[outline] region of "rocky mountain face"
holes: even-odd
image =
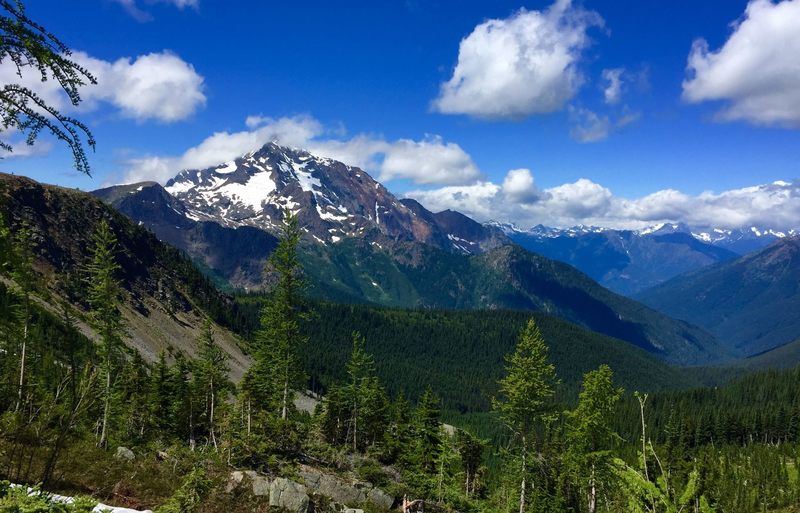
[[[357,238],[378,243],[390,243],[396,241],[417,241],[450,251],[474,254],[507,242],[501,233],[491,227],[484,227],[463,216],[458,219],[438,218],[417,204],[411,207],[399,200],[364,171],[327,158],[317,157],[305,151],[269,143],[257,151],[214,168],[184,171],[168,182],[165,188],[182,206],[183,215],[194,221],[212,221],[226,227],[250,226],[272,233],[279,231],[285,208],[295,212],[309,237],[323,244],[335,243],[345,238]],[[470,239],[463,239],[462,223],[469,223]]]
[[[663,282],[675,276],[738,257],[735,252],[696,238],[685,225],[665,225],[642,231],[618,230],[581,226],[565,229],[550,228],[540,225],[524,232],[510,225],[498,225],[510,239],[526,249],[569,264],[584,272],[604,286],[620,294],[631,295]]]
[[[643,302],[672,316],[692,322],[709,330],[722,342],[738,353],[745,356],[756,354],[788,343],[800,338],[800,240],[800,236],[783,238],[758,251],[730,261],[677,277],[663,284],[643,292],[637,296]]]
[[[356,239],[391,253],[396,247],[409,242],[426,244],[454,254],[476,254],[510,243],[501,230],[484,226],[459,213],[448,211],[434,214],[412,200],[399,200],[364,171],[330,159],[317,157],[306,152],[269,143],[260,149],[223,165],[203,170],[183,171],[163,187],[153,182],[115,186],[98,190],[94,194],[155,233],[160,239],[187,252],[199,265],[224,282],[240,288],[257,288],[261,286],[263,264],[277,242],[285,209],[289,209],[297,215],[305,233],[305,245],[331,248],[345,240]]]

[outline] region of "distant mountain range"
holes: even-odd
[[[583,226],[561,229],[539,225],[524,231],[511,224],[486,223],[501,230],[513,241],[529,250],[572,265],[590,276],[604,286],[621,294],[632,295],[682,274],[736,258],[741,254],[761,248],[775,241],[795,233],[753,227],[749,230],[693,229],[684,224],[662,224],[636,231]]]
[[[800,338],[800,236],[782,238],[758,251],[739,258],[677,277],[663,284],[641,293],[637,297],[647,304],[677,318],[683,319],[704,327],[716,335],[719,341],[740,355],[747,356],[769,350]]]
[[[364,302],[390,306],[460,309],[507,308],[544,312],[635,345],[673,362],[709,362],[723,357],[725,353],[710,334],[687,323],[678,322],[626,298],[611,293],[574,268],[519,248],[499,227],[483,225],[453,210],[433,214],[414,200],[399,200],[362,170],[299,150],[268,144],[256,151],[215,168],[183,171],[163,187],[151,182],[107,188],[93,193],[154,232],[159,238],[181,249],[221,283],[246,288],[260,287],[262,265],[274,246],[284,208],[296,211],[304,230],[303,257],[312,295],[341,302]]]

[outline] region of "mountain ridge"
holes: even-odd
[[[680,276],[637,295],[641,301],[668,314],[704,327],[716,335],[723,342],[743,356],[764,352],[790,342],[800,337],[800,318],[796,315],[800,308],[800,235],[779,240],[761,250],[727,262]]]
[[[397,200],[361,170],[325,159],[317,159],[306,152],[267,145],[258,152],[251,152],[241,159],[204,171],[183,171],[161,191],[154,185],[105,190],[96,193],[133,218],[228,280],[250,275],[243,285],[258,288],[258,269],[271,250],[267,241],[257,245],[245,230],[256,229],[257,221],[270,216],[260,231],[274,230],[272,217],[290,198],[302,227],[308,230],[302,244],[302,256],[314,297],[345,302],[363,302],[395,307],[485,309],[507,308],[547,312],[598,332],[623,339],[671,361],[687,363],[714,361],[725,356],[712,336],[695,327],[673,320],[604,289],[579,271],[517,247],[498,229],[485,226],[455,211],[431,212],[414,200]],[[268,171],[275,180],[275,189],[267,187],[277,202],[268,208],[265,201],[257,215],[251,205],[245,208],[241,202],[229,203],[230,194],[217,195],[214,191],[229,184],[226,177],[241,172],[240,181]],[[215,246],[202,238],[203,226],[213,225],[229,241],[220,251],[232,253],[232,248],[243,247],[248,251],[227,257],[232,262],[249,261],[250,274],[237,267],[221,269],[203,249]],[[352,231],[344,232],[341,226],[327,240],[319,235],[319,206],[324,201],[328,209],[351,213]],[[330,197],[352,198],[372,204],[373,198],[366,193],[378,190],[393,209],[378,209],[381,219],[350,204],[335,205]],[[312,161],[304,167],[321,185],[304,191],[293,168]],[[358,193],[345,192],[332,174],[344,174],[349,183],[358,178]],[[151,189],[168,223],[150,215],[153,200],[144,194]],[[171,196],[184,205],[186,227],[172,221],[172,216],[182,214],[166,196]],[[213,216],[233,212],[224,225],[213,221]],[[182,192],[176,197],[168,193],[177,187]],[[393,212],[398,212],[399,221],[391,218]],[[295,159],[291,165],[281,159]]]

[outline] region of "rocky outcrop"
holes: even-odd
[[[388,510],[394,505],[394,497],[366,482],[351,482],[304,465],[297,471],[304,484],[282,477],[272,479],[255,471],[249,470],[233,471],[229,476],[225,489],[228,494],[239,488],[245,488],[255,496],[268,497],[270,506],[282,508],[291,512],[304,513],[309,509],[310,495],[321,497],[334,504],[338,504],[342,511],[360,511],[356,507],[364,506],[369,504],[381,509]]]
[[[115,454],[115,458],[119,460],[123,460],[132,461],[135,459],[135,454],[129,449],[120,445],[116,450]]]
[[[307,466],[302,466],[297,474],[303,479],[308,489],[312,494],[324,496],[336,502],[351,506],[356,506],[370,503],[380,508],[390,509],[394,502],[394,498],[382,490],[366,482],[359,482],[351,483],[339,478]]]
[[[306,491],[306,487],[288,479],[284,478],[277,478],[270,484],[270,492],[269,505],[272,507],[282,508],[287,511],[293,513],[307,513],[309,505],[309,497]]]
[[[270,493],[271,482],[267,477],[260,474],[255,471],[249,470],[244,471],[235,471],[230,474],[226,487],[226,492],[230,493],[245,482],[249,484],[253,495],[258,496],[263,496],[268,497]]]

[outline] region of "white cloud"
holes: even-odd
[[[602,72],[602,78],[605,83],[603,90],[604,94],[604,99],[607,104],[616,104],[620,102],[622,95],[622,88],[623,82],[622,77],[624,72],[624,68],[613,68],[611,69],[604,69]]]
[[[74,52],[73,60],[87,69],[97,80],[97,85],[86,84],[80,91],[83,102],[78,109],[86,111],[96,108],[101,104],[109,104],[116,108],[122,116],[140,121],[153,119],[163,122],[173,122],[186,119],[205,104],[206,98],[203,92],[204,78],[194,70],[193,66],[171,52],[166,51],[139,56],[133,59],[126,57],[110,62],[92,57],[83,52]],[[0,82],[24,85],[35,92],[51,106],[64,111],[75,111],[57,81],[51,78],[43,82],[36,69],[24,68],[22,77],[16,76],[16,70],[11,62],[5,61],[0,65]]]
[[[639,111],[632,111],[626,106],[617,113],[616,119],[612,119],[609,115],[602,115],[588,109],[584,108],[569,106],[570,132],[570,136],[576,141],[580,143],[592,143],[601,141],[607,138],[611,134],[640,119],[641,115]]]
[[[461,184],[473,181],[480,176],[480,172],[468,154],[457,144],[444,142],[440,136],[427,136],[423,140],[417,141],[402,139],[388,145],[384,153],[383,161],[380,167],[379,180],[388,181],[399,178],[410,179],[416,183],[425,184]]]
[[[407,179],[419,184],[458,184],[471,183],[480,177],[480,172],[471,158],[459,145],[446,142],[439,136],[429,135],[418,141],[407,139],[388,141],[379,135],[359,134],[343,140],[341,127],[328,128],[310,115],[275,118],[253,115],[246,118],[245,123],[248,129],[238,132],[217,132],[178,156],[147,156],[126,161],[125,181],[129,183],[146,180],[165,181],[184,169],[202,169],[238,157],[271,141],[276,141],[281,144],[306,149],[317,155],[332,158],[375,174],[382,181]]]
[[[613,127],[611,122],[608,116],[601,116],[590,110],[583,108],[570,108],[570,118],[572,125],[570,132],[570,136],[575,140],[582,143],[586,143],[597,142],[607,138],[611,132]]]
[[[128,14],[138,21],[143,22],[152,21],[153,17],[150,13],[141,9],[138,5],[137,0],[113,0],[124,8]],[[199,0],[147,0],[147,3],[151,4],[156,3],[163,3],[172,5],[181,9],[188,8],[186,7],[198,9],[199,5]]]
[[[495,210],[496,202],[502,195],[500,186],[490,182],[478,182],[472,185],[458,186],[449,186],[431,190],[419,190],[406,193],[405,197],[414,198],[430,210],[436,212],[448,209],[456,210],[469,216],[481,221],[496,219],[498,214]]]
[[[495,220],[515,222],[524,227],[540,224],[563,227],[581,224],[620,228],[640,228],[663,222],[683,222],[696,227],[740,228],[756,225],[786,230],[800,228],[800,181],[772,183],[720,192],[706,192],[696,195],[690,195],[671,189],[658,191],[639,198],[631,199],[615,196],[608,188],[584,178],[574,182],[540,190],[535,189],[533,178],[528,170],[512,170],[506,176],[502,186],[486,181],[464,186],[453,186],[430,190],[409,191],[404,196],[414,198],[433,211],[456,209],[481,221]]]
[[[509,171],[504,179],[501,190],[506,197],[512,201],[527,203],[538,199],[539,193],[535,185],[534,178],[530,170],[524,169],[514,169]]]
[[[109,62],[93,58],[82,52],[78,52],[74,56],[76,61],[83,65],[97,78],[98,84],[93,86],[87,86],[84,95],[86,101],[105,101],[119,108],[122,115],[140,121],[151,119],[167,122],[172,122],[186,119],[206,103],[206,98],[203,92],[204,79],[195,70],[193,66],[171,52],[166,51],[139,56],[135,59],[121,58],[113,62]]]
[[[751,0],[742,19],[732,24],[732,33],[723,46],[715,51],[710,50],[707,42],[702,39],[695,40],[688,58],[687,70],[690,76],[683,84],[683,99],[695,103],[712,100],[728,101],[727,105],[718,114],[718,119],[725,121],[742,120],[757,124],[800,128],[800,67],[797,62],[800,51],[800,0],[785,0],[775,4],[769,0]]]
[[[587,32],[589,27],[602,25],[603,21],[596,13],[573,7],[570,0],[558,0],[545,11],[529,11],[522,9],[506,19],[491,19],[480,24],[460,42],[458,60],[451,79],[441,85],[439,97],[433,101],[434,110],[449,114],[466,114],[481,118],[517,118],[560,110],[574,96],[584,80],[578,68],[582,50],[590,44]]]

